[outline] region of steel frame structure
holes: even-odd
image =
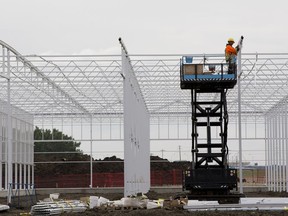
[[[63,131],[76,136],[75,140],[89,142],[91,155],[96,141],[111,140],[123,141],[123,79],[121,55],[45,55],[22,55],[3,41],[0,41],[2,48],[0,55],[0,99],[6,102],[10,102],[11,106],[19,107],[34,117],[34,125],[43,128],[52,128],[56,127]],[[190,127],[189,120],[191,116],[190,91],[181,91],[179,78],[180,58],[187,55],[193,56],[194,61],[201,63],[203,59],[223,61],[224,54],[158,54],[150,55],[139,54],[135,55],[128,55],[149,113],[152,135],[154,140],[168,140],[191,139],[188,131]],[[272,111],[277,112],[276,105],[288,95],[288,53],[242,53],[241,63],[242,67],[240,77],[241,87],[239,92],[241,96],[241,126],[248,135],[252,124],[255,135],[246,137],[252,141],[258,139],[265,140],[265,130],[258,131],[259,125],[268,125],[268,117]],[[237,126],[238,120],[238,87],[227,92],[227,100],[230,124]],[[266,151],[266,163],[271,165],[273,157],[269,157]],[[187,131],[185,136],[179,135],[183,129]],[[237,139],[240,133],[236,132],[234,137],[227,137]],[[178,135],[171,135],[175,127]],[[167,130],[163,138],[163,125]],[[8,91],[7,77],[9,78],[10,86]],[[210,94],[207,99],[213,99],[214,95]],[[9,66],[10,78],[6,73]],[[266,150],[271,145],[267,142]],[[268,132],[266,127],[266,136]],[[183,126],[181,122],[185,122]]]
[[[269,190],[274,191],[284,191],[288,192],[288,186],[287,188],[288,180],[288,167],[287,163],[288,159],[288,114],[288,96],[280,101],[265,115],[266,127],[266,155],[267,161],[266,168],[267,182]]]

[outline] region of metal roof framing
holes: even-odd
[[[2,50],[0,60],[0,98],[5,101],[7,97],[6,79],[1,78],[6,76],[8,65],[7,53],[10,52],[11,104],[24,110],[35,116],[81,116],[85,115],[118,117],[123,115],[123,79],[121,73],[121,55],[78,55],[71,56],[57,55],[41,56],[35,55],[23,56],[1,40]],[[204,57],[207,62],[222,62],[224,54],[173,54],[169,55],[129,55],[137,79],[151,117],[170,118],[191,115],[190,91],[180,89],[179,65],[181,56],[186,55],[193,56],[195,62],[203,62]],[[242,117],[248,120],[251,116],[262,117],[280,101],[288,95],[288,53],[242,53],[241,87],[242,109]],[[228,91],[227,98],[229,111],[231,118],[236,117],[238,112],[237,87]],[[213,99],[214,95],[208,96]]]

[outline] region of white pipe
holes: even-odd
[[[13,149],[12,151],[13,146],[12,137],[12,118],[11,101],[11,97],[10,70],[10,52],[11,51],[7,50],[7,71],[8,75],[7,86],[7,133],[8,131],[7,136],[7,162],[8,176],[7,180],[8,180],[7,184],[13,183],[12,174],[12,155]],[[8,203],[11,203],[11,192],[10,194],[8,189],[7,192],[7,199]]]
[[[275,163],[276,179],[276,191],[278,192],[280,187],[279,174],[280,174],[279,171],[279,154],[278,154],[280,150],[279,149],[279,117],[278,112],[279,110],[277,106],[276,110],[276,114],[275,119],[276,119],[275,132],[275,137],[276,135],[275,139],[276,143],[275,152]]]
[[[269,123],[268,121],[269,127],[269,146],[268,150],[269,152],[268,151],[269,157],[269,191],[273,190],[272,189],[272,174],[273,172],[272,167],[273,169],[272,164],[273,152],[272,150],[273,146],[272,147],[273,142],[272,137],[272,118],[270,113],[269,116]]]
[[[272,164],[273,168],[273,191],[276,191],[276,165],[275,166],[276,162],[276,149],[275,151],[276,145],[276,122],[275,111],[273,114],[273,150],[272,148],[273,156]]]
[[[286,174],[285,165],[285,150],[286,152],[285,143],[285,114],[284,116],[285,112],[285,107],[283,103],[282,105],[281,119],[282,121],[281,127],[282,129],[282,159],[281,166],[283,175],[281,181],[283,182],[283,186],[282,191],[286,191],[286,181],[285,181],[287,173]]]
[[[268,123],[268,118],[266,114],[265,119],[265,180],[267,187],[268,185],[268,191],[269,189],[268,179],[269,161],[268,163],[269,159],[269,155],[268,153],[269,143],[268,126],[267,121]]]
[[[269,191],[273,190],[272,189],[272,182],[271,184],[272,180],[272,134],[271,127],[272,129],[271,124],[272,126],[271,114],[269,114],[269,118],[267,119],[269,119],[268,123],[269,129],[269,146],[268,150],[269,158],[269,180],[268,178],[269,182]]]
[[[93,188],[93,165],[92,154],[93,150],[92,143],[93,145],[92,137],[93,139],[92,130],[93,132],[92,127],[92,115],[90,118],[90,186],[88,187]]]
[[[5,175],[1,172],[3,172],[2,165],[3,161],[4,163],[3,153],[1,153],[0,156],[1,165],[0,168],[0,176],[1,174],[0,183],[0,190],[2,190],[2,186],[3,182],[2,181],[2,176]],[[4,61],[5,57],[4,56],[4,46],[2,46],[2,62],[3,62],[2,66],[2,70],[3,74],[5,72]],[[1,112],[0,114],[0,127],[2,128],[3,126],[3,118]],[[2,132],[2,129],[0,131],[0,136],[2,140],[4,135]],[[2,151],[4,143],[2,142],[0,142],[0,148]]]
[[[240,193],[243,193],[243,185],[242,181],[243,177],[242,162],[242,139],[241,114],[241,79],[240,77],[242,72],[241,69],[241,48],[238,53],[238,62],[237,66],[238,80],[237,79],[238,87],[238,125],[239,149],[239,175],[240,173],[239,179],[240,177],[239,185],[240,189]]]
[[[288,104],[287,106],[288,102],[286,98],[285,105],[285,110],[284,108],[285,114],[285,135],[284,133],[285,138],[286,154],[286,164],[285,162],[286,168],[286,192],[288,192],[288,131],[287,133],[288,128],[287,123],[288,125],[288,114],[287,116]]]

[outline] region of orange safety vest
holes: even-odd
[[[237,55],[237,52],[235,48],[228,44],[226,46],[225,53],[230,55],[233,54]]]
[[[231,45],[227,44],[225,49],[225,53],[226,61],[230,61],[237,56],[237,52],[235,48]]]

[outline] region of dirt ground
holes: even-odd
[[[269,211],[245,211],[247,212],[239,211],[216,211],[194,212],[189,212],[185,210],[179,209],[172,210],[162,209],[153,209],[149,210],[145,209],[127,210],[110,210],[94,209],[90,209],[92,210],[87,210],[83,213],[81,213],[81,216],[99,215],[110,216],[155,216],[161,216],[165,215],[174,216],[184,216],[188,215],[195,216],[241,216],[245,215],[250,216],[288,216],[288,211],[277,211],[273,212]],[[22,206],[19,208],[13,207],[8,211],[4,212],[0,212],[0,216],[4,216],[5,215],[10,216],[14,215],[15,216],[28,214],[32,205],[29,205],[30,201],[26,201],[27,206]],[[264,197],[271,196],[284,197],[288,197],[288,193],[277,193],[270,192],[266,193],[256,193],[246,194],[247,197],[255,197],[259,196]],[[60,194],[59,198],[64,200],[75,199],[79,200],[81,197],[90,196],[91,194]],[[161,198],[168,199],[172,194],[158,194],[154,192],[151,192],[147,194],[149,199],[156,199]],[[93,194],[97,196],[102,196],[110,200],[115,200],[120,199],[124,196],[121,194]],[[42,196],[37,196],[37,200],[41,200],[48,197],[48,195],[40,195]],[[6,204],[6,198],[0,198],[0,204]],[[79,215],[79,213],[65,213],[61,215]]]

